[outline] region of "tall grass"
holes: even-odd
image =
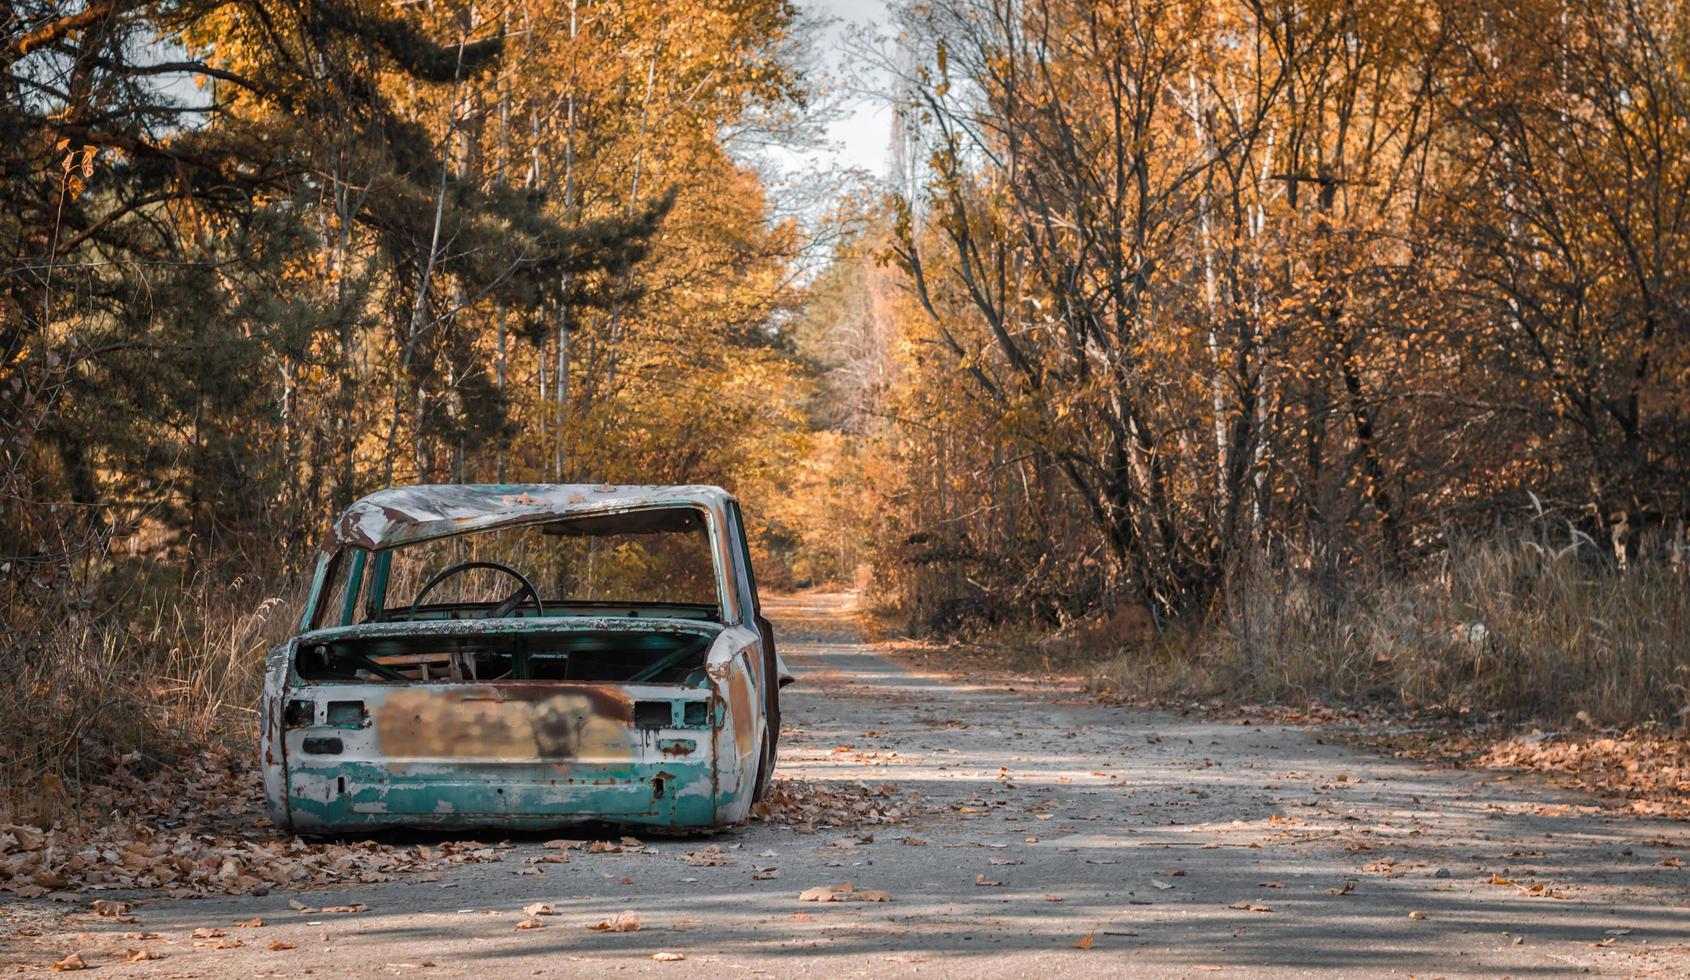
[[[274,582],[199,574],[185,585],[129,587],[104,609],[94,596],[109,594],[109,576],[102,575],[103,586],[61,591],[10,611],[9,640],[0,655],[0,819],[46,824],[89,815],[88,792],[118,764],[142,772],[165,765],[196,747],[216,743],[245,748],[253,742],[265,649],[286,635],[297,618],[298,600],[280,595]],[[130,564],[109,569],[116,574],[146,574]]]
[[[1409,574],[1357,568],[1327,575],[1286,563],[1260,563],[1235,576],[1206,623],[1129,649],[1093,670],[1097,686],[1148,696],[1190,695],[1265,702],[1365,705],[1550,723],[1627,727],[1650,723],[1679,727],[1690,719],[1690,578],[1681,566],[1663,557],[1622,568],[1583,537],[1557,540],[1542,528],[1531,534],[1456,542],[1436,562]]]

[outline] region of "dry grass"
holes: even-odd
[[[1649,724],[1679,728],[1690,720],[1690,577],[1663,559],[1621,570],[1587,544],[1551,541],[1546,535],[1458,544],[1433,565],[1409,576],[1349,571],[1325,578],[1293,569],[1259,567],[1236,578],[1206,625],[1187,636],[1169,635],[1123,653],[1092,669],[1094,687],[1138,697],[1192,696],[1291,704],[1368,705],[1430,713],[1620,728]]]
[[[249,745],[254,741],[264,651],[286,635],[298,615],[297,600],[279,598],[272,583],[202,575],[184,586],[174,581],[153,585],[145,581],[151,567],[126,564],[104,569],[99,582],[76,590],[63,585],[9,611],[11,641],[0,653],[0,670],[9,693],[0,700],[0,819],[45,824],[89,816],[84,792],[121,762],[142,771],[168,765],[201,744]],[[127,582],[112,599],[114,576]]]

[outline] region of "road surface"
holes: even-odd
[[[787,691],[781,772],[820,782],[892,784],[925,812],[896,825],[834,830],[759,824],[705,838],[646,837],[641,853],[574,853],[568,864],[527,864],[547,851],[541,838],[515,838],[500,862],[455,867],[439,877],[322,891],[140,903],[136,925],[79,915],[65,927],[104,974],[147,976],[679,976],[703,967],[720,976],[1040,976],[1561,975],[1690,975],[1690,867],[1686,825],[1625,816],[1571,792],[1485,772],[1430,768],[1330,744],[1319,731],[1098,705],[1057,686],[960,681],[906,671],[854,637],[840,596],[810,595],[771,602],[785,657],[802,682]],[[889,894],[888,902],[799,902],[802,890],[845,883]],[[638,932],[591,930],[626,909],[640,916]],[[118,965],[112,955],[141,945],[164,954],[160,960]],[[684,857],[714,843],[731,864],[697,867]],[[517,929],[534,901],[555,906],[540,928]],[[356,914],[300,912],[289,901],[313,907],[365,904]],[[190,937],[200,928],[220,929],[243,944]],[[123,938],[136,929],[159,935],[143,943]]]

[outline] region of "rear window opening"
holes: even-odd
[[[707,686],[704,665],[713,636],[706,634],[645,630],[596,630],[475,637],[428,635],[412,636],[350,637],[299,646],[294,667],[302,680],[321,682],[431,683],[480,683],[515,681],[646,683],[695,687]]]

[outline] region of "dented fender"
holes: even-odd
[[[283,728],[284,692],[286,688],[290,663],[297,646],[297,637],[271,648],[266,655],[263,688],[260,709],[260,771],[267,807],[267,815],[275,827],[288,828],[292,826],[286,803],[286,761],[282,736]]]
[[[717,823],[722,824],[738,823],[748,816],[760,764],[767,722],[762,709],[760,686],[753,664],[761,661],[761,638],[755,630],[734,627],[719,637],[707,661],[706,671],[713,694],[724,706],[721,723],[715,732],[715,749],[718,762]]]

